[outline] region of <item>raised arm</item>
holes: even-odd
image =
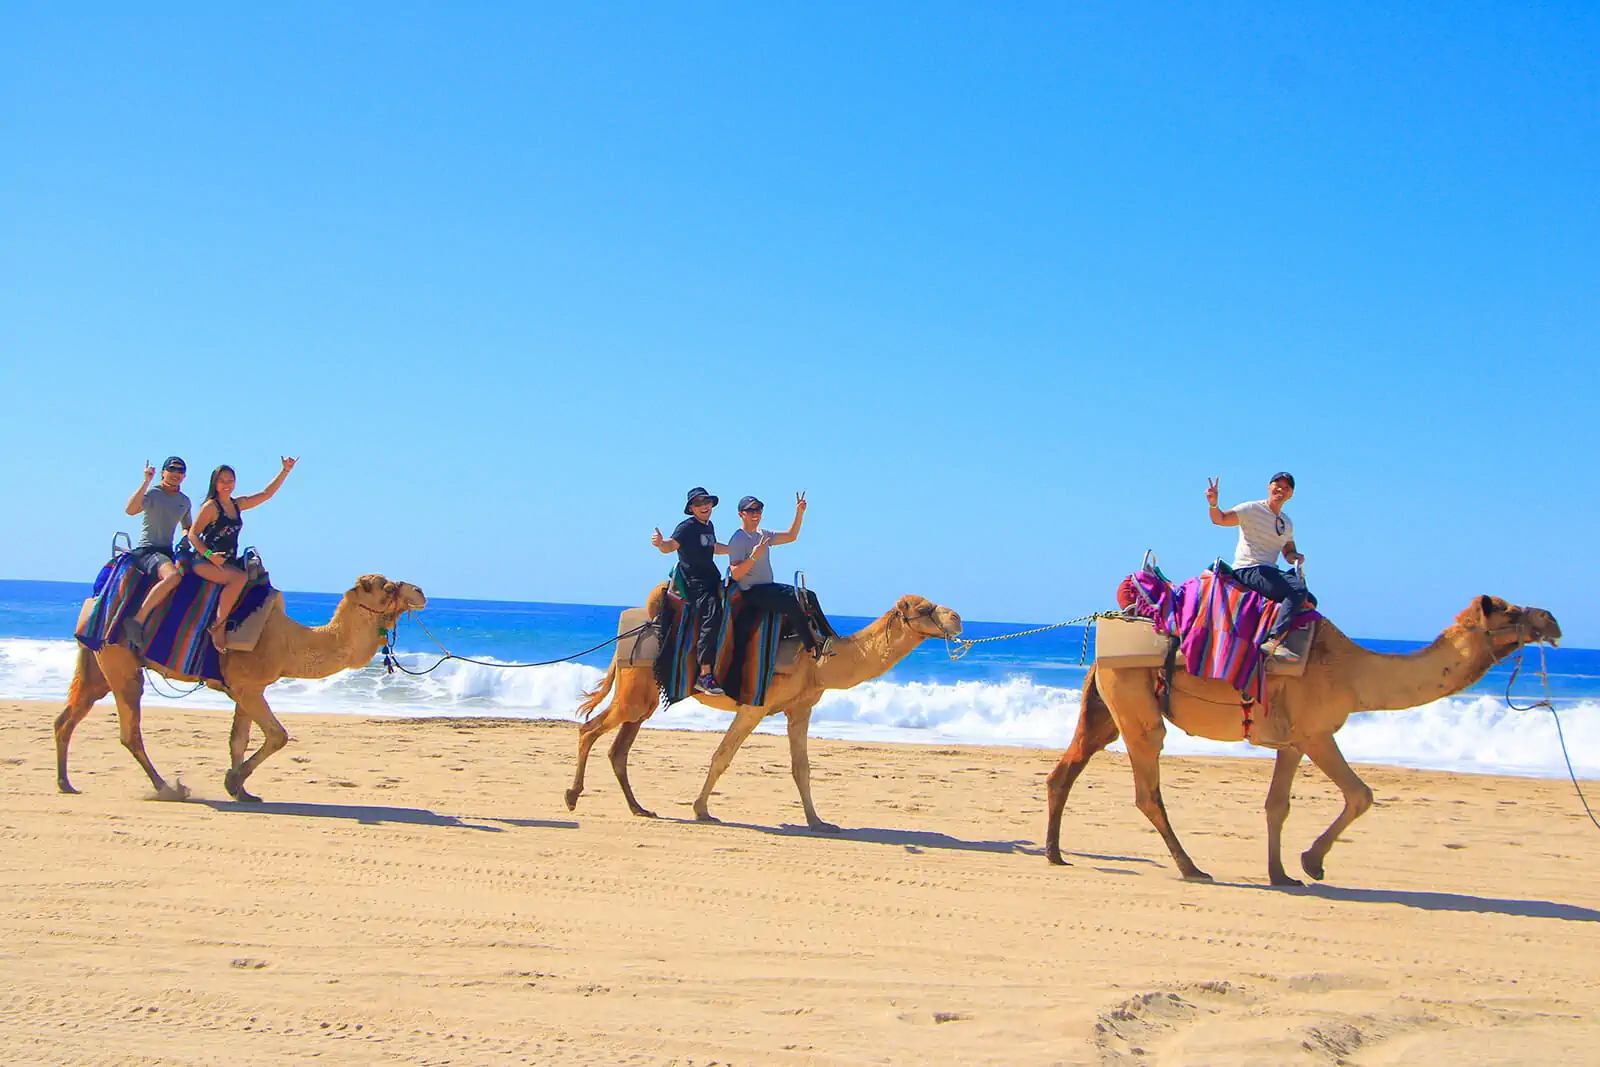
[[[233,497],[240,511],[255,507],[271,499],[283,484],[287,476],[297,463],[297,457],[281,457],[282,468],[269,485],[259,493]]]
[[[664,554],[668,554],[678,551],[679,543],[674,539],[664,537],[656,526],[650,542]]]
[[[125,510],[127,515],[132,516],[139,515],[143,509],[143,497],[148,490],[156,470],[147,462],[144,469],[143,483],[128,500]]]
[[[796,541],[799,535],[807,507],[805,492],[801,491],[796,494],[796,505],[795,514],[790,527],[787,531],[773,536],[770,543],[774,545],[788,544]]]
[[[770,543],[775,543],[762,536],[747,557],[732,564],[729,569],[730,577],[737,581],[742,581],[754,567],[756,563],[765,553]]]
[[[1239,525],[1238,514],[1234,511],[1221,511],[1218,506],[1220,478],[1208,479],[1208,487],[1206,491],[1206,497],[1208,501],[1210,519],[1214,525],[1221,526],[1234,527]]]

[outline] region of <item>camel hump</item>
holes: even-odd
[[[653,589],[647,597],[645,609],[650,619],[658,618],[663,608],[668,585],[666,582],[662,582]]]

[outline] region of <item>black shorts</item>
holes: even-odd
[[[163,563],[171,564],[175,562],[172,553],[168,550],[158,546],[144,546],[132,550],[133,565],[141,571],[153,578],[159,578],[160,567]]]

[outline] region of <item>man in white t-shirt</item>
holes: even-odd
[[[1278,658],[1293,662],[1298,658],[1279,643],[1289,627],[1293,617],[1305,604],[1308,595],[1302,583],[1277,567],[1279,553],[1291,565],[1304,561],[1295,544],[1293,523],[1282,507],[1294,494],[1295,482],[1291,473],[1277,472],[1270,481],[1268,498],[1262,500],[1245,502],[1226,512],[1218,508],[1219,479],[1209,479],[1206,493],[1212,524],[1240,528],[1233,564],[1234,576],[1240,584],[1286,607],[1262,646]]]

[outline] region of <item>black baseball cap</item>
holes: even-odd
[[[684,514],[692,514],[692,505],[697,499],[704,498],[708,499],[714,507],[720,502],[718,497],[710,493],[703,487],[697,486],[688,491]]]
[[[169,456],[162,465],[161,469],[164,471],[174,471],[182,473],[186,473],[186,464],[180,457],[174,456]]]
[[[764,510],[764,503],[756,497],[751,495],[748,495],[741,498],[738,504],[738,510],[742,512],[752,510]]]
[[[1269,485],[1274,482],[1282,481],[1288,484],[1292,491],[1295,487],[1295,479],[1289,472],[1280,471],[1272,476],[1269,480]]]

